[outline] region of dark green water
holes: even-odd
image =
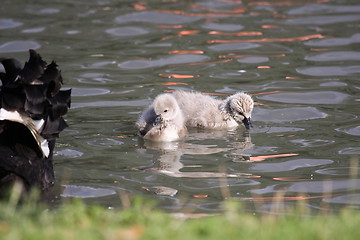
[[[360,3],[351,0],[335,1],[236,1],[118,1],[110,0],[88,1],[41,1],[3,0],[0,5],[0,56],[15,57],[23,62],[27,60],[29,47],[35,49],[49,62],[53,59],[61,66],[66,88],[73,88],[72,108],[66,117],[70,127],[63,132],[59,138],[54,159],[57,183],[49,195],[49,201],[57,203],[72,197],[113,207],[119,207],[127,195],[145,195],[158,201],[160,208],[175,212],[220,212],[223,199],[233,198],[243,203],[247,211],[269,212],[281,195],[284,206],[291,206],[304,197],[308,205],[313,211],[336,210],[345,206],[360,208],[359,147],[360,126],[359,122],[360,62]],[[248,132],[241,128],[235,130],[208,132],[191,130],[184,142],[159,145],[145,143],[138,139],[134,124],[140,113],[157,95],[175,89],[189,89],[217,95],[220,99],[241,90],[252,94],[256,103],[252,120],[255,127]]]

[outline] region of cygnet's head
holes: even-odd
[[[180,109],[175,98],[170,94],[162,94],[158,96],[155,99],[153,104],[155,113],[157,116],[156,122],[170,121],[174,119],[179,115]]]
[[[254,102],[250,95],[241,92],[228,97],[227,101],[228,109],[231,115],[234,119],[236,121],[239,123],[243,123],[248,130],[252,127],[251,121],[251,116],[254,104]]]

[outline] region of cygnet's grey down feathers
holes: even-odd
[[[179,90],[172,93],[184,115],[186,126],[215,129],[221,129],[235,127],[243,123],[248,130],[252,126],[250,121],[254,103],[250,95],[240,92],[230,96],[224,100],[220,100],[204,94],[197,92],[179,91]]]
[[[136,127],[138,128],[138,134],[144,138],[149,140],[163,142],[168,142],[177,140],[185,136],[186,131],[185,122],[182,112],[179,107],[173,95],[169,94],[159,94],[155,99],[151,105],[144,111],[136,123]]]

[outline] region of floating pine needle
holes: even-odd
[[[269,158],[285,157],[294,156],[300,155],[298,154],[277,154],[275,155],[259,156],[254,157],[250,157],[250,161],[258,162],[259,161],[263,161]]]
[[[195,30],[182,30],[184,31],[180,31],[178,34],[179,36],[190,35],[195,35],[199,33],[201,31]]]
[[[159,76],[169,78],[183,79],[186,78],[196,78],[200,76],[198,75],[185,75],[177,74],[173,74],[161,73],[163,74],[159,74]],[[185,83],[180,83],[178,84],[187,85],[186,83]],[[163,84],[161,85],[165,85],[167,84]]]
[[[185,27],[182,25],[157,25],[157,28],[168,29],[179,29]]]
[[[251,94],[254,96],[258,95],[262,95],[271,94],[285,92],[283,91],[268,91],[270,92],[265,92],[255,93]]]
[[[204,54],[204,51],[200,50],[172,50],[174,51],[170,51],[167,53],[172,54]]]
[[[222,43],[226,43],[245,42],[287,42],[306,41],[312,39],[319,39],[326,38],[326,36],[319,34],[315,34],[311,35],[301,36],[289,38],[271,38],[251,39],[246,39],[226,40],[212,40],[208,41],[209,44]]]
[[[206,198],[209,196],[205,194],[203,195],[193,195],[194,198]]]
[[[238,198],[234,198],[239,200],[256,201],[276,201],[280,200],[287,201],[294,201],[312,199],[317,199],[326,197],[323,195],[318,195],[320,196],[291,196],[285,197],[287,196],[282,196],[276,197],[278,196],[270,197],[252,197]]]

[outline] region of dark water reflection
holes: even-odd
[[[57,184],[49,195],[49,201],[56,204],[69,198],[80,198],[110,207],[120,206],[125,195],[145,195],[158,201],[161,208],[176,212],[220,212],[223,199],[232,198],[242,202],[247,211],[268,212],[280,196],[285,206],[294,206],[299,199],[305,199],[312,211],[335,210],[345,206],[360,208],[359,147],[360,127],[358,117],[359,113],[360,71],[359,33],[360,5],[354,0],[336,1],[241,1],[114,1],[110,0],[86,1],[32,1],[4,0],[0,7],[0,55],[26,60],[29,47],[38,50],[45,59],[55,59],[60,66],[65,80],[65,86],[73,88],[73,107],[67,116],[70,127],[62,133],[56,148],[55,165]],[[144,142],[136,136],[134,123],[141,112],[157,94],[176,89],[196,90],[222,98],[241,90],[251,93],[256,103],[253,118],[255,127],[249,132],[242,128],[211,132],[192,129],[184,141],[162,144]]]

